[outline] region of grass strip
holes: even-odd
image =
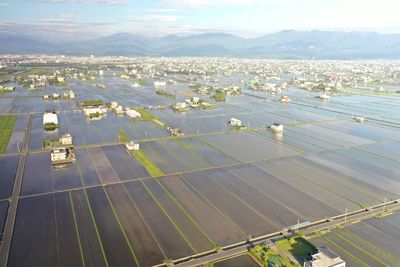
[[[77,223],[76,215],[73,202],[72,197],[71,191],[69,191],[69,195],[72,212],[75,226],[76,233],[78,241],[78,243],[80,251],[82,263],[82,265],[83,267],[87,266],[85,264],[84,256],[82,248],[82,246],[79,233],[79,229]]]
[[[5,152],[13,132],[17,117],[16,115],[11,115],[7,116],[0,116],[0,154],[4,153]]]
[[[153,177],[163,176],[164,174],[160,168],[152,162],[142,150],[134,150],[132,152],[135,157],[143,167],[147,170],[149,174]]]
[[[144,182],[145,181],[141,180],[141,183],[143,186],[151,196],[156,203],[157,205],[163,212],[179,233],[182,237],[187,243],[193,251],[193,252],[198,253],[194,246],[193,245],[183,232],[170,216],[168,213],[161,204],[156,198],[153,193]]]
[[[95,229],[96,233],[100,246],[102,252],[103,258],[105,261],[106,266],[109,267],[109,265],[106,254],[105,253],[104,247],[102,243],[98,228],[94,216],[90,203],[87,193],[86,189],[84,187],[84,192],[85,196],[88,206],[92,219]]]
[[[136,264],[136,266],[140,266],[140,265],[135,254],[133,249],[128,238],[124,229],[114,208],[110,198],[109,197],[104,187],[103,186],[103,190],[106,196],[111,208],[116,219],[121,230],[128,245],[132,255]]]

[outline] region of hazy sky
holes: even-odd
[[[323,30],[369,30],[383,32],[400,32],[400,0],[223,0],[73,0],[0,0],[0,31],[39,35],[46,39],[58,39],[62,41],[103,36],[118,32],[128,32],[154,36],[176,33],[190,33],[217,32],[222,31],[246,37],[252,37],[287,29],[304,30],[318,29]]]

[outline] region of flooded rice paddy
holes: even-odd
[[[110,112],[101,120],[87,120],[75,101],[43,101],[40,96],[43,92],[27,93],[18,87],[11,98],[0,99],[1,113],[18,114],[17,122],[5,155],[0,156],[0,229],[3,229],[18,163],[24,134],[30,118],[32,126],[29,135],[28,151],[8,266],[150,266],[199,253],[245,240],[250,236],[254,237],[279,231],[300,222],[315,221],[382,203],[387,199],[400,199],[400,136],[399,119],[400,101],[396,98],[352,95],[335,97],[326,103],[295,89],[284,92],[296,99],[289,105],[270,100],[274,97],[265,93],[253,93],[266,99],[247,95],[229,97],[225,103],[219,103],[211,110],[189,110],[182,114],[169,108],[149,111],[166,125],[182,129],[186,136],[172,137],[164,126],[154,121],[134,121]],[[399,218],[398,214],[382,218],[389,225],[383,229],[373,219],[315,239],[315,244],[330,243],[347,260],[350,266],[361,266],[357,258],[372,266],[398,266]],[[154,94],[154,86],[146,85],[134,90],[128,82],[117,77],[95,80],[108,86],[102,90],[82,81],[69,81],[70,87],[78,92],[78,101],[102,98],[105,102],[116,101],[126,107],[168,105],[188,98],[179,92],[176,100]],[[51,163],[49,151],[43,148],[43,139],[56,139],[65,132],[72,133],[77,161],[61,169],[55,169]],[[130,139],[139,141],[141,150],[165,175],[153,178],[141,162],[129,154],[117,135],[122,129]],[[60,126],[55,132],[44,132],[42,122],[42,113],[50,108],[57,112]],[[213,264],[216,266],[256,266],[248,255]],[[275,135],[267,127],[274,122],[285,124],[284,135]],[[247,129],[234,131],[226,122],[232,118],[240,119]],[[192,93],[187,84],[167,85],[170,91]],[[364,240],[362,251],[349,242],[354,237]],[[369,118],[363,124],[353,121],[352,115],[361,114]],[[63,92],[57,87],[47,87],[45,93]],[[370,253],[378,253],[376,257],[365,257],[364,250]],[[374,242],[379,242],[380,250],[373,251]],[[348,256],[343,250],[353,254],[356,258]]]

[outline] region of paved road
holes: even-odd
[[[282,231],[283,235],[280,233],[275,233],[268,236],[255,238],[248,243],[244,242],[233,247],[222,248],[220,252],[198,257],[184,262],[175,264],[174,266],[187,267],[197,266],[223,259],[230,258],[246,253],[248,250],[250,245],[265,244],[269,245],[273,244],[273,239],[280,238],[283,236],[291,236],[295,233],[286,229]],[[353,223],[373,216],[383,211],[383,204],[381,204],[371,208],[368,210],[361,210],[347,215],[345,220],[344,214],[335,217],[328,221],[324,221],[306,226],[300,228],[301,233],[307,235],[329,228],[333,228],[347,223]],[[392,211],[400,209],[400,205],[399,200],[385,205],[387,210],[392,210]],[[166,265],[158,265],[162,267]],[[173,262],[180,262],[177,260]]]
[[[28,149],[28,144],[30,133],[32,126],[32,116],[30,116],[27,128],[25,132],[21,154],[14,183],[13,189],[7,216],[4,228],[3,239],[0,248],[0,267],[6,267],[10,250],[17,210],[23,175]]]

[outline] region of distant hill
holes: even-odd
[[[26,54],[43,53],[51,54],[84,55],[92,54],[96,55],[155,56],[227,56],[257,58],[307,59],[400,59],[400,34],[384,34],[373,32],[308,31],[300,31],[288,30],[262,36],[257,38],[244,38],[225,33],[210,33],[184,36],[170,35],[159,38],[152,38],[126,33],[120,33],[109,36],[86,41],[79,41],[67,43],[61,45],[43,41],[37,38],[7,34],[0,34],[0,53]]]

